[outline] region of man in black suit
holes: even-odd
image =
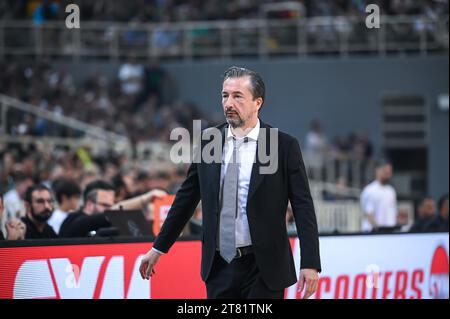
[[[111,208],[114,204],[115,195],[113,185],[107,181],[101,180],[95,180],[87,185],[83,193],[83,198],[84,204],[78,211],[70,213],[61,225],[59,235],[61,237],[87,237],[93,232],[97,232],[102,228],[107,228],[111,227],[111,224],[103,212]]]
[[[306,173],[298,141],[294,137],[272,128],[258,119],[258,114],[265,98],[265,87],[262,78],[255,72],[244,68],[232,67],[225,72],[222,93],[222,102],[227,123],[203,131],[200,150],[201,158],[193,161],[188,171],[186,179],[179,190],[153,247],[143,258],[140,269],[143,278],[147,279],[155,273],[154,267],[162,254],[167,253],[192,215],[200,199],[202,200],[203,222],[201,276],[205,282],[208,298],[284,298],[284,289],[297,282],[296,273],[286,227],[285,218],[288,201],[291,203],[300,241],[301,261],[300,290],[305,289],[304,298],[308,298],[317,290],[318,274],[321,270],[317,224]],[[219,135],[219,147],[210,148],[211,143],[217,142],[217,131]],[[205,155],[212,154],[215,160],[206,160]]]

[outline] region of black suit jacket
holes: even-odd
[[[110,223],[104,214],[101,213],[92,215],[88,215],[84,213],[82,209],[77,212],[73,212],[68,215],[62,224],[60,228],[59,237],[84,237],[88,236],[90,231],[97,231],[101,228],[111,227]]]
[[[289,199],[291,203],[300,241],[301,259],[301,268],[311,268],[321,270],[319,251],[319,245],[317,225],[313,203],[310,193],[307,177],[298,141],[293,137],[278,130],[278,170],[273,174],[260,174],[259,168],[263,165],[257,155],[252,170],[247,205],[247,215],[252,243],[256,262],[264,281],[271,289],[280,290],[293,284],[297,281],[294,263],[286,228],[285,216]],[[213,262],[216,249],[220,210],[219,203],[219,190],[221,163],[205,163],[202,159],[201,163],[192,163],[188,171],[186,178],[176,195],[175,199],[159,234],[154,243],[154,248],[163,252],[167,252],[178,237],[184,226],[190,219],[200,199],[202,200],[203,231],[202,238],[202,252],[201,273],[203,281],[207,281]],[[270,147],[269,130],[270,126],[260,121],[260,127],[265,129],[268,142],[266,146],[266,154],[269,154]],[[226,123],[216,127],[222,132],[222,150],[227,127]],[[257,149],[262,145],[261,139],[265,130],[261,130],[258,138]],[[210,142],[202,141],[201,149]]]

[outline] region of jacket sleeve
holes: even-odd
[[[292,208],[296,224],[300,246],[301,262],[300,269],[308,268],[317,269],[320,273],[321,267],[319,248],[319,242],[317,222],[312,198],[310,192],[308,180],[301,152],[297,139],[293,139],[289,147],[288,162],[288,195]]]
[[[155,240],[153,247],[161,252],[166,253],[170,248],[179,236],[184,227],[193,215],[195,209],[199,203],[200,197],[199,181],[196,163],[192,163],[188,170],[187,177],[176,194],[175,199],[169,211],[166,219],[163,224],[160,232]]]
[[[83,215],[78,218],[72,223],[66,227],[62,227],[60,233],[59,237],[87,237],[90,231],[96,231],[101,228],[107,227],[111,227],[111,225],[104,214],[96,214],[94,215]]]

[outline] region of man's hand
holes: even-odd
[[[308,298],[316,292],[319,278],[318,273],[316,269],[301,269],[300,273],[299,284],[299,292],[302,292],[305,287],[305,293],[304,291],[303,299],[307,299]]]
[[[9,240],[22,240],[25,238],[26,230],[26,226],[22,221],[18,219],[14,219],[6,223],[6,228],[7,234],[6,239]]]
[[[161,255],[161,254],[151,249],[143,258],[141,262],[140,268],[139,268],[142,279],[146,279],[148,280],[152,275],[156,273],[154,267],[158,261]]]

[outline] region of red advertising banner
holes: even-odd
[[[0,298],[23,298],[46,299],[51,298],[116,299],[151,298],[162,299],[169,298],[173,299],[206,298],[205,286],[200,277],[201,241],[179,241],[174,244],[169,253],[161,257],[156,267],[156,273],[150,281],[142,280],[139,271],[140,259],[151,247],[151,243],[133,243],[87,244],[27,247],[0,248]],[[325,299],[418,299],[441,298],[449,299],[449,240],[448,233],[428,234],[363,235],[351,236],[328,236],[320,238],[322,269],[317,292],[310,298]],[[290,238],[297,272],[299,274],[300,256],[298,239]],[[296,299],[301,298],[298,282],[285,290],[285,298]]]
[[[169,254],[162,256],[156,268],[157,273],[150,281],[142,280],[139,271],[141,257],[152,247],[150,243],[104,244],[33,247],[0,248],[0,298],[35,298],[39,299],[60,298],[84,298],[130,299],[137,298],[141,299],[154,298],[206,298],[206,293],[200,275],[200,255],[201,243],[197,241],[176,242]]]

